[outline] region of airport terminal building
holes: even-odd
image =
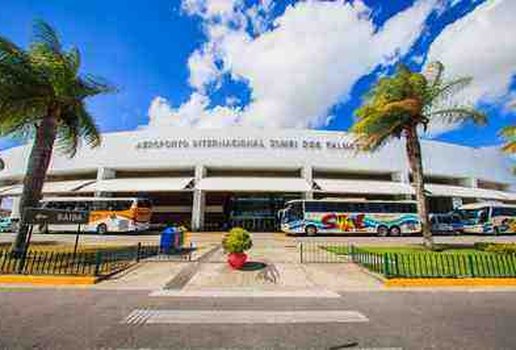
[[[153,203],[153,223],[158,224],[170,221],[184,224],[194,230],[221,230],[238,224],[254,231],[274,230],[277,226],[276,213],[287,200],[299,198],[318,198],[411,199],[414,192],[410,183],[411,177],[403,143],[393,142],[375,153],[360,153],[354,147],[349,134],[329,131],[276,129],[270,130],[235,127],[223,129],[195,129],[164,127],[103,134],[103,144],[94,150],[83,146],[72,160],[55,150],[43,191],[45,196],[101,196],[120,197],[135,196],[149,198]],[[486,200],[516,203],[516,188],[510,160],[495,147],[475,148],[427,140],[422,140],[424,167],[431,212],[445,212],[460,204]],[[0,172],[0,198],[12,198],[12,215],[17,216],[21,185],[30,152],[30,146],[22,146],[4,150],[0,155],[6,165]]]

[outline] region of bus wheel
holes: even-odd
[[[384,237],[388,235],[389,231],[388,227],[383,225],[382,225],[377,228],[377,235],[380,237]]]
[[[96,229],[97,234],[102,235],[106,234],[108,232],[107,225],[105,224],[99,224]]]
[[[401,229],[397,226],[392,226],[389,230],[389,235],[392,236],[401,236]]]
[[[313,236],[317,234],[317,228],[315,226],[311,225],[305,227],[305,231],[306,235],[311,236]]]

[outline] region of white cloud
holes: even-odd
[[[406,52],[421,32],[424,22],[432,7],[432,2],[422,1],[394,17],[376,34],[370,19],[361,17],[363,8],[340,2],[304,2],[288,8],[276,22],[276,28],[263,34],[254,40],[236,34],[227,37],[224,43],[224,58],[229,64],[232,74],[237,78],[248,81],[252,91],[252,102],[246,111],[242,121],[246,124],[274,127],[314,127],[322,125],[329,108],[348,95],[354,83],[362,76],[379,64],[386,63],[398,53]]]
[[[516,11],[516,0],[492,0],[479,5],[474,11],[446,27],[430,47],[427,62],[439,60],[445,64],[447,76],[470,76],[474,78],[473,83],[456,96],[458,101],[475,104],[479,102],[504,103],[509,99],[509,87],[512,77],[516,72],[516,41],[514,37],[514,15]],[[454,129],[457,125],[433,125],[431,133],[434,135]]]
[[[276,19],[272,27],[267,20],[272,6],[270,1],[262,1],[251,11],[244,9],[241,1],[183,0],[183,7],[187,13],[203,18],[208,40],[201,51],[195,51],[189,59],[190,83],[196,90],[188,102],[176,109],[170,107],[161,99],[155,100],[149,111],[152,126],[167,123],[175,125],[216,126],[216,120],[223,125],[231,121],[254,126],[303,128],[323,126],[327,120],[328,110],[337,103],[347,98],[355,82],[378,66],[391,63],[398,55],[406,53],[423,30],[425,20],[437,2],[423,0],[389,19],[377,33],[370,18],[370,11],[360,0],[352,3],[342,1],[328,2],[305,1],[288,7],[283,15]],[[220,106],[208,111],[209,103],[198,96],[205,96],[205,88],[208,83],[217,82],[227,72],[235,79],[248,82],[251,92],[251,103],[243,110]],[[246,24],[254,28],[255,37],[251,37],[245,30]],[[223,62],[223,69],[217,69],[215,61]],[[207,123],[203,120],[214,115],[216,119]],[[179,122],[170,119],[185,118]],[[194,109],[197,117],[190,115]]]
[[[221,73],[215,64],[215,58],[213,52],[196,50],[188,59],[188,66],[190,74],[189,79],[189,84],[195,89],[200,91],[204,91],[205,87],[212,82],[217,80]]]
[[[239,123],[241,111],[237,108],[217,106],[210,109],[208,108],[210,101],[208,97],[199,93],[193,93],[188,101],[176,108],[172,108],[167,100],[161,97],[156,97],[152,102],[148,112],[150,120],[149,124],[154,127],[170,126],[181,127],[215,128],[229,126]]]
[[[475,102],[495,99],[507,93],[512,74],[516,74],[515,58],[516,54],[516,41],[513,34],[514,28],[514,13],[516,13],[516,2],[509,0],[494,0],[480,5],[471,13],[448,26],[431,45],[428,56],[428,61],[439,60],[444,63],[447,71],[453,75],[474,77],[473,84],[467,89],[467,95]]]

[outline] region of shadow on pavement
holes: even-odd
[[[246,271],[254,271],[263,269],[268,265],[262,262],[252,261],[248,261],[250,262],[246,262],[239,270]]]

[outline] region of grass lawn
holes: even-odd
[[[386,253],[399,253],[422,254],[489,254],[483,251],[478,250],[472,245],[444,244],[436,244],[435,246],[437,250],[430,250],[426,249],[423,245],[417,244],[412,245],[394,246],[363,246],[359,247],[368,251],[381,254]]]
[[[477,249],[472,245],[450,245],[442,244],[436,245],[437,251],[431,251],[426,249],[421,245],[387,246],[364,246],[356,247],[354,257],[355,261],[361,265],[373,271],[392,277],[516,277],[516,256],[482,251]],[[327,246],[326,250],[339,255],[351,253],[349,248],[344,246]]]

